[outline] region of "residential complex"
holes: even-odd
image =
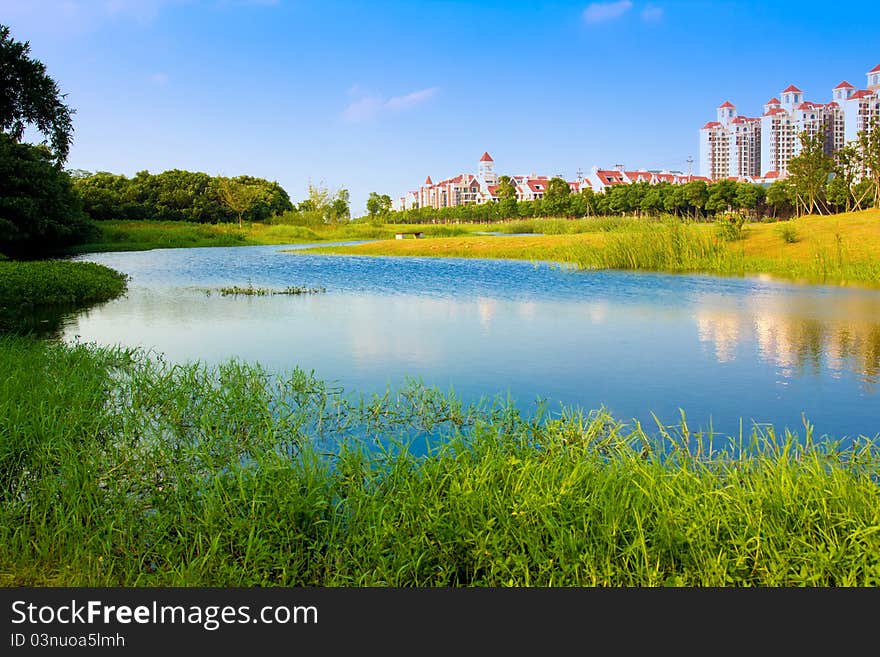
[[[429,175],[421,186],[396,200],[394,207],[399,210],[425,207],[440,208],[497,201],[498,177],[494,169],[494,159],[485,151],[478,162],[477,173],[461,173],[434,183]],[[576,180],[567,182],[572,192],[577,193],[585,189],[601,192],[615,185],[642,182],[653,184],[664,182],[675,184],[684,184],[693,180],[711,181],[708,177],[691,175],[676,171],[626,170],[621,164],[612,169],[600,169],[595,166],[587,176],[579,174]],[[526,175],[510,175],[518,201],[529,201],[543,199],[550,177],[533,173]]]
[[[799,135],[804,132],[822,137],[826,154],[830,155],[843,147],[845,143],[856,139],[859,132],[870,129],[874,120],[880,120],[880,64],[867,73],[867,89],[859,90],[845,80],[832,90],[831,99],[828,103],[817,103],[805,100],[803,91],[794,85],[789,86],[765,104],[761,117],[748,117],[738,115],[735,105],[727,101],[717,108],[716,120],[706,123],[700,130],[700,174],[713,179],[728,177],[742,178],[746,176],[762,182],[786,177],[790,159],[800,153],[801,145]]]
[[[859,132],[870,129],[874,121],[880,121],[880,64],[867,73],[867,89],[858,90],[846,80],[835,86],[829,103],[817,103],[805,100],[803,91],[794,85],[788,86],[764,105],[762,115],[754,117],[739,115],[735,105],[727,100],[717,108],[716,120],[707,122],[700,130],[699,175],[679,171],[627,170],[622,164],[610,169],[593,168],[589,174],[567,182],[574,193],[586,189],[599,193],[615,185],[641,182],[683,184],[696,180],[711,182],[726,179],[766,184],[787,176],[789,160],[801,151],[800,134],[821,135],[826,153],[830,155],[857,138]],[[394,205],[397,210],[426,207],[439,208],[496,201],[498,181],[493,158],[485,151],[477,164],[477,173],[461,173],[434,183],[429,175],[421,186],[396,200]],[[542,199],[549,180],[548,176],[532,174],[511,176],[518,201]]]

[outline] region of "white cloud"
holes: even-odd
[[[588,23],[597,23],[615,19],[620,17],[632,8],[633,3],[629,0],[620,0],[616,2],[596,3],[591,4],[583,11],[582,18]]]
[[[415,91],[407,94],[386,98],[377,94],[366,95],[351,102],[342,114],[344,120],[351,123],[363,122],[378,118],[385,115],[407,111],[425,102],[434,96],[438,90],[437,86]],[[360,88],[357,84],[348,90],[350,95],[360,94]]]
[[[663,17],[664,13],[663,8],[650,4],[645,7],[641,13],[642,20],[649,22],[659,21]]]

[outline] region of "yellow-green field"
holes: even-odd
[[[865,211],[828,216],[810,216],[787,222],[746,224],[743,240],[723,241],[718,237],[716,224],[679,225],[632,220],[632,225],[605,230],[572,234],[492,236],[474,235],[455,237],[375,241],[358,245],[318,247],[304,252],[366,255],[495,258],[535,260],[571,263],[584,268],[608,268],[711,273],[738,275],[762,273],[789,279],[826,283],[880,286],[880,208]],[[794,231],[793,242],[786,241],[782,235],[783,226]]]

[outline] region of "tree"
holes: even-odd
[[[776,217],[783,215],[787,217],[791,209],[791,195],[787,180],[777,180],[770,185],[766,192],[766,201],[773,209],[773,216]]]
[[[385,215],[392,209],[392,200],[388,194],[380,195],[376,192],[371,192],[366,203],[366,207],[367,213],[372,220],[381,215]]]
[[[865,193],[857,195],[856,203],[861,204],[868,196],[868,190],[873,197],[875,205],[880,204],[880,122],[874,117],[866,128],[858,133],[857,144],[858,160],[865,178],[870,181],[870,185],[865,185]]]
[[[705,208],[708,212],[717,213],[722,213],[731,211],[736,208],[737,190],[737,182],[727,179],[722,179],[707,187],[708,195],[705,204]]]
[[[83,243],[94,235],[95,228],[82,209],[80,201],[69,176],[55,162],[55,156],[48,147],[18,143],[8,135],[0,132],[0,251],[12,257],[27,257],[44,255],[74,244]]]
[[[834,177],[829,181],[826,193],[829,202],[848,212],[851,208],[860,209],[860,202],[854,197],[853,189],[860,173],[861,166],[859,153],[858,142],[846,144],[834,154],[834,165],[833,169]]]
[[[825,152],[824,135],[819,133],[811,135],[805,131],[799,135],[801,150],[799,154],[791,158],[788,164],[788,182],[790,191],[793,195],[796,215],[800,215],[802,209],[806,215],[815,212],[819,213],[828,208],[825,204],[825,193],[829,175],[833,169],[832,159]]]
[[[682,198],[686,205],[695,210],[695,216],[702,216],[702,212],[706,207],[708,200],[708,187],[704,181],[700,180],[693,180],[682,186]]]
[[[751,211],[753,218],[757,218],[758,213],[758,209],[762,204],[766,196],[766,190],[760,185],[742,182],[744,183],[737,183],[736,194],[736,204],[739,208]]]
[[[350,219],[350,192],[345,188],[340,188],[333,196],[330,206],[330,214],[329,221],[333,223],[344,220],[347,221]]]
[[[569,195],[571,191],[570,187],[566,181],[559,177],[553,177],[548,181],[544,195],[543,202],[543,209],[548,216],[567,216],[569,213]]]
[[[498,184],[496,190],[496,194],[498,201],[497,213],[499,218],[504,219],[509,219],[516,218],[518,215],[516,188],[510,176],[503,175],[498,178]]]
[[[55,160],[60,163],[66,160],[72,139],[73,127],[71,115],[75,112],[62,102],[66,95],[61,94],[56,81],[47,74],[45,65],[29,56],[30,46],[28,42],[18,42],[11,38],[9,27],[0,24],[0,130],[8,133],[17,143],[22,140],[25,129],[30,125],[34,126],[49,139]]]
[[[241,227],[244,213],[248,211],[253,205],[257,199],[259,194],[259,189],[252,184],[248,184],[238,179],[220,177],[218,180],[218,188],[221,200],[230,209],[237,214],[239,227]]]

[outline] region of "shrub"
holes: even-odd
[[[737,241],[741,240],[745,237],[744,230],[745,216],[740,213],[728,213],[721,216],[717,223],[717,233],[720,239],[724,241]]]
[[[789,222],[783,222],[777,227],[777,231],[783,241],[789,244],[796,243],[799,239],[796,227]]]

